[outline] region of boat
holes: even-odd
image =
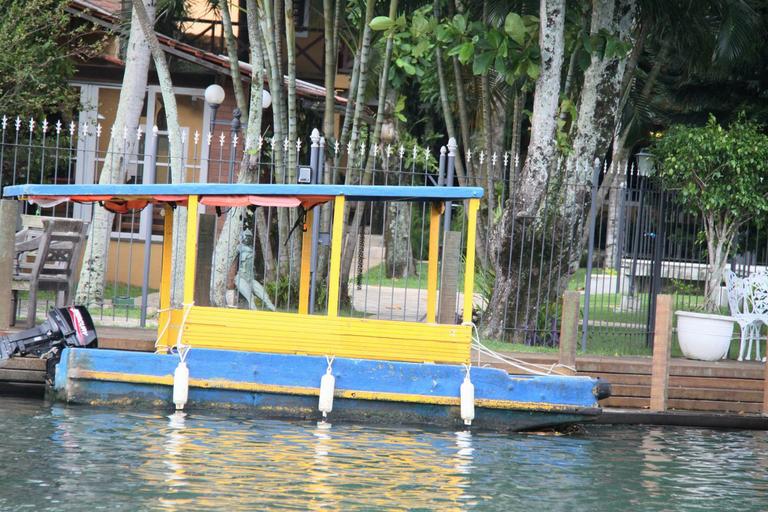
[[[476,220],[483,188],[474,187],[223,184],[188,183],[172,185],[29,185],[6,186],[3,194],[48,206],[66,201],[99,203],[114,212],[138,211],[150,204],[164,210],[164,230],[156,352],[148,353],[69,347],[63,348],[50,392],[54,399],[65,403],[176,408],[193,411],[214,408],[240,409],[256,416],[313,420],[396,423],[513,431],[554,427],[594,420],[601,412],[598,401],[609,393],[607,384],[589,377],[551,374],[511,375],[503,369],[470,364],[475,327],[472,323]],[[299,208],[306,217],[303,224],[298,309],[290,312],[211,307],[194,305],[199,209],[201,205],[218,208],[235,206]],[[422,323],[342,316],[339,312],[341,256],[346,201],[417,201],[429,206],[429,228],[426,317]],[[463,308],[458,323],[437,323],[437,314],[440,225],[444,207],[452,202],[463,202],[467,223],[464,258]],[[327,310],[316,314],[309,306],[311,245],[315,206],[328,203],[333,207]],[[171,302],[174,216],[180,208],[186,208],[183,298],[177,305]]]

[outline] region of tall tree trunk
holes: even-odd
[[[585,72],[583,86],[579,106],[572,151],[566,160],[566,176],[573,177],[579,182],[586,184],[591,175],[592,163],[596,158],[603,160],[613,135],[616,123],[622,83],[627,59],[593,54],[588,68]],[[592,15],[590,34],[594,35],[603,30],[624,41],[628,40],[636,15],[636,0],[595,0]],[[576,199],[575,193],[569,196],[569,202],[573,203]],[[566,205],[567,212],[574,205]]]
[[[323,0],[325,57],[324,68],[325,103],[324,102],[323,129],[326,148],[324,166],[324,175],[319,178],[325,183],[329,184],[334,182],[333,170],[336,164],[332,149],[337,139],[334,132],[335,124],[335,82],[338,64],[339,26],[343,0]],[[320,244],[317,248],[317,274],[324,281],[326,272],[329,255],[328,247]],[[320,232],[330,232],[331,220],[331,205],[324,205],[319,207],[320,217]]]
[[[274,176],[276,183],[282,183],[285,178],[285,153],[284,142],[286,138],[285,129],[285,103],[283,91],[283,78],[280,48],[281,44],[280,31],[275,28],[275,14],[272,8],[274,4],[278,9],[282,4],[278,2],[274,3],[270,1],[257,0],[260,26],[267,57],[268,68],[269,72],[267,76],[272,95],[273,129],[274,149],[272,153],[272,161],[275,171]],[[287,241],[290,228],[287,212],[284,208],[277,208],[278,230],[278,248],[277,271],[280,277],[287,276],[289,267],[289,251],[285,249],[285,242]]]
[[[247,0],[247,22],[252,72],[251,94],[243,157],[238,172],[237,183],[254,183],[258,178],[260,151],[258,141],[261,132],[262,116],[262,96],[264,76],[264,68],[260,30],[257,17],[257,9],[255,0]],[[243,208],[231,208],[228,212],[214,251],[213,265],[212,304],[219,306],[226,306],[226,289],[228,273],[236,258],[243,230],[245,212]],[[275,265],[269,234],[269,227],[266,221],[263,208],[257,208],[254,213],[254,223],[258,237],[265,269],[263,278],[265,282],[273,278]],[[249,283],[253,281],[253,268],[241,268],[238,272],[243,281]]]
[[[537,80],[532,118],[531,138],[526,159],[520,178],[517,182],[516,200],[508,199],[499,224],[491,238],[491,244],[497,257],[493,259],[495,270],[495,280],[493,293],[483,319],[483,335],[489,338],[502,339],[505,333],[507,304],[513,291],[520,284],[515,282],[508,264],[514,250],[512,240],[518,217],[531,218],[539,206],[549,174],[556,163],[556,157],[554,144],[561,78],[561,71],[564,55],[565,0],[542,0],[540,6],[540,26],[539,45],[541,53],[541,71]]]
[[[717,312],[719,308],[719,301],[720,287],[723,281],[723,276],[727,263],[731,246],[735,235],[740,224],[736,223],[730,224],[722,222],[713,215],[702,212],[705,223],[705,229],[707,242],[709,269],[705,291],[706,300],[704,307],[707,312]]]
[[[284,21],[286,42],[288,83],[287,92],[287,117],[289,145],[287,159],[287,183],[292,184],[296,183],[296,179],[299,149],[297,143],[298,138],[297,129],[296,86],[296,53],[294,7],[293,0],[285,0],[285,17]],[[301,252],[302,236],[296,235],[289,240],[285,252],[289,253],[293,265],[298,266],[301,260]],[[298,215],[297,209],[289,209],[289,225],[293,226],[297,221]],[[299,272],[295,269],[289,273],[288,277],[295,286]]]
[[[125,68],[114,125],[115,136],[110,138],[105,161],[99,179],[99,184],[125,183],[127,163],[122,156],[136,153],[136,134],[147,89],[147,80],[150,58],[150,51],[136,17],[135,8],[132,12],[131,25],[125,60]],[[98,205],[94,205],[94,211],[90,227],[75,299],[75,303],[89,305],[103,303],[103,298],[107,256],[114,215]],[[154,16],[155,0],[144,0],[144,5],[148,15]],[[120,137],[121,133],[127,133],[127,138]]]
[[[170,73],[164,53],[160,46],[157,36],[154,30],[154,18],[150,18],[147,10],[141,2],[135,2],[134,7],[136,18],[143,32],[152,55],[158,77],[168,129],[171,176],[171,183],[181,183],[185,181],[183,149],[181,138],[181,131],[178,119],[178,111]],[[171,301],[176,304],[181,304],[183,293],[187,209],[178,209],[174,219],[173,273]]]
[[[455,127],[454,118],[451,106],[451,101],[445,72],[441,46],[438,43],[435,47],[435,59],[437,67],[437,73],[441,107],[446,128],[449,138],[454,138],[457,142],[463,140],[462,147],[467,148],[468,141],[462,137],[459,137]],[[466,186],[466,179],[463,164],[460,155],[456,155],[459,156],[455,160],[457,180],[460,186]],[[439,0],[433,1],[433,11],[436,19],[439,19]]]
[[[222,0],[220,7],[225,43],[230,65],[230,71],[237,107],[241,112],[241,119],[244,125],[248,125],[247,119],[248,109],[244,90],[241,77],[238,54],[237,41],[234,35],[228,1]]]

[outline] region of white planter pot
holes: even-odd
[[[727,353],[733,336],[734,320],[728,316],[680,311],[676,311],[678,339],[683,355],[690,359],[713,361],[723,358]]]

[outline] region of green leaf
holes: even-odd
[[[460,14],[456,14],[453,19],[453,24],[455,28],[460,34],[464,34],[466,30],[467,26],[467,21],[466,17]]]
[[[526,28],[523,20],[517,13],[509,13],[506,17],[504,27],[505,33],[511,37],[516,43],[522,46],[525,42]]]
[[[471,58],[474,53],[474,45],[470,42],[466,42],[459,47],[458,56],[459,60],[462,64],[466,64]]]
[[[473,62],[473,74],[478,75],[482,75],[487,73],[494,59],[494,52],[486,52],[476,56]]]
[[[527,66],[526,71],[527,75],[533,80],[537,80],[539,76],[540,72],[540,66],[533,62],[529,62]]]
[[[370,28],[375,31],[384,31],[390,29],[394,24],[393,20],[387,16],[378,16],[373,18],[369,24]]]

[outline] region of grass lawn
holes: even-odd
[[[426,261],[421,261],[417,263],[416,272],[406,278],[390,278],[386,276],[385,267],[384,262],[368,269],[368,271],[362,274],[362,285],[402,288],[415,289],[419,288],[426,289],[427,285],[427,276],[428,266]],[[463,291],[463,267],[460,267],[458,289]],[[350,277],[351,282],[356,282],[356,273]]]

